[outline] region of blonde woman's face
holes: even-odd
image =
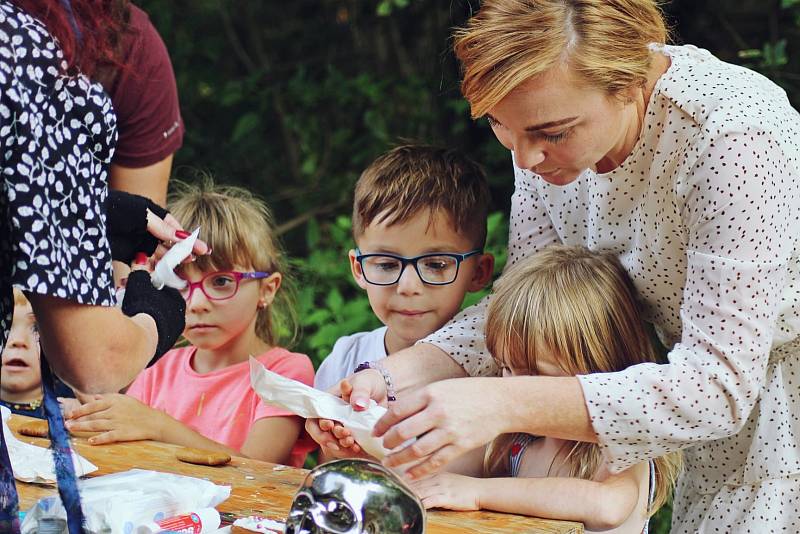
[[[586,169],[608,172],[619,164],[626,154],[621,154],[630,143],[631,127],[635,126],[638,136],[638,127],[635,106],[610,97],[605,92],[581,84],[568,68],[558,68],[525,82],[510,93],[488,112],[487,118],[498,140],[513,153],[516,165],[540,175],[547,182],[557,185],[565,185],[573,181]]]

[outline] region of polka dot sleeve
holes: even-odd
[[[682,337],[669,354],[669,365],[640,364],[618,373],[579,376],[595,432],[612,470],[619,471],[641,461],[697,442],[727,437],[743,427],[759,396],[772,344],[777,309],[787,278],[787,269],[795,247],[792,226],[800,217],[800,203],[794,169],[779,145],[764,131],[728,134],[696,149],[701,154],[676,186],[675,196],[686,231],[686,278],[680,310]]]
[[[522,258],[534,253],[543,247],[559,240],[548,213],[544,208],[534,184],[534,177],[530,173],[526,173],[515,167],[515,191],[513,195],[510,219],[507,269]],[[491,296],[487,296],[477,304],[466,309],[457,315],[443,328],[419,342],[434,344],[446,352],[463,367],[469,376],[492,376],[497,374],[498,370],[485,346],[484,339],[484,321],[486,308]]]

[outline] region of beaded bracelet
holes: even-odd
[[[379,362],[372,362],[366,361],[361,363],[356,367],[354,372],[357,373],[366,369],[374,369],[380,372],[385,382],[387,401],[391,402],[396,401],[396,394],[391,376],[387,369]]]

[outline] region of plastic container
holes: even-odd
[[[61,518],[47,517],[43,517],[38,520],[38,525],[37,534],[61,534],[67,530],[67,521]]]
[[[213,508],[204,508],[191,513],[141,525],[135,530],[136,534],[155,534],[165,532],[177,533],[198,534],[212,532],[216,531],[219,527],[221,522],[219,512]]]

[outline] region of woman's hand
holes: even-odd
[[[118,442],[150,439],[161,440],[164,423],[170,418],[163,412],[151,408],[130,396],[122,394],[100,394],[87,396],[80,395],[79,400],[84,403],[78,407],[65,410],[66,428],[71,432],[97,432],[101,433],[88,439],[90,444],[97,445]]]
[[[383,464],[391,467],[413,462],[419,462],[406,473],[412,479],[421,477],[437,470],[458,456],[488,442],[498,435],[507,431],[511,423],[511,407],[515,397],[508,394],[507,382],[514,379],[498,378],[459,378],[433,383],[419,390],[407,393],[391,404],[388,412],[378,421],[373,432],[376,437],[384,436],[384,447],[392,450],[412,438],[419,437],[416,441],[386,457]]]
[[[168,243],[183,239],[189,235],[181,226],[165,209],[144,197],[110,189],[106,202],[107,232],[113,259],[128,264],[132,262],[137,253],[143,252],[148,256],[154,255],[160,242]],[[193,248],[193,253],[199,255],[208,254],[211,250],[205,242],[197,239]],[[158,250],[162,254],[167,249],[162,247]]]
[[[442,508],[460,511],[480,510],[480,479],[449,473],[440,473],[411,482],[411,487],[420,499],[426,509],[435,508]]]

